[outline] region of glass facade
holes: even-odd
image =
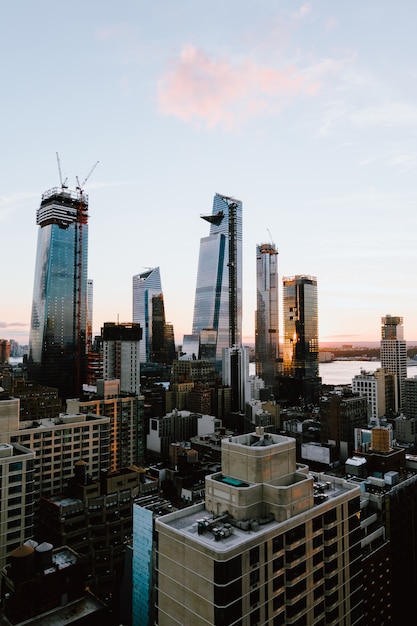
[[[283,370],[284,376],[291,376],[297,378],[314,378],[319,376],[319,354],[317,281],[314,277],[306,276],[297,276],[289,278],[283,278],[283,295],[284,343]]]
[[[133,322],[141,324],[143,335],[140,347],[140,361],[143,363],[153,361],[153,325],[154,309],[153,302],[157,303],[156,297],[160,295],[163,299],[159,266],[155,268],[150,268],[145,272],[133,276]],[[165,314],[162,324],[165,328]]]
[[[86,378],[87,277],[88,237],[87,215],[88,201],[86,194],[54,188],[43,195],[40,207],[37,212],[37,222],[39,226],[29,344],[28,373],[30,378],[44,385],[57,388],[62,399],[79,395]]]
[[[198,335],[205,330],[213,330],[217,333],[215,356],[216,367],[220,372],[222,364],[222,349],[230,347],[230,329],[231,309],[229,281],[230,275],[229,259],[232,204],[235,209],[234,215],[235,255],[233,266],[235,273],[235,295],[236,309],[234,313],[236,321],[235,344],[241,345],[242,319],[242,202],[216,193],[213,203],[212,215],[202,217],[210,223],[210,235],[201,239],[198,268],[192,333]]]
[[[263,379],[266,385],[273,385],[278,371],[279,347],[279,319],[278,296],[278,253],[274,244],[261,244],[256,247],[257,293],[257,307],[255,321],[255,355],[256,375]]]

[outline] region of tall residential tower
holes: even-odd
[[[381,366],[391,373],[396,375],[396,386],[398,403],[397,408],[399,410],[403,409],[404,383],[407,376],[407,354],[406,341],[404,340],[403,317],[393,316],[389,315],[381,318],[381,344],[380,348]]]
[[[264,243],[256,246],[257,295],[257,308],[255,316],[255,355],[256,375],[263,379],[266,385],[271,386],[275,384],[278,371],[279,351],[279,316],[278,293],[278,253],[274,244],[268,244]]]
[[[86,379],[87,290],[88,228],[88,196],[80,189],[72,191],[63,186],[59,188],[54,188],[43,194],[40,206],[37,212],[37,223],[39,227],[29,343],[28,370],[30,378],[46,386],[58,388],[60,397],[65,398],[78,396]]]
[[[217,369],[221,370],[223,348],[229,348],[235,345],[240,346],[242,334],[242,202],[227,196],[216,193],[214,197],[212,214],[200,216],[210,223],[210,235],[201,239],[197,279],[192,333],[199,336],[203,331],[214,330],[216,334],[216,341],[215,360]]]

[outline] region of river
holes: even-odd
[[[319,363],[319,374],[322,379],[323,384],[337,385],[338,384],[351,384],[354,376],[360,373],[362,369],[368,372],[373,372],[381,366],[380,361],[361,361],[357,360],[349,361],[335,361],[337,360],[327,363]],[[411,378],[417,376],[417,366],[407,366],[407,376]]]

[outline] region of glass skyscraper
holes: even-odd
[[[154,339],[153,334],[155,323],[160,322],[161,310],[162,287],[160,273],[160,267],[146,269],[147,271],[133,276],[133,323],[139,323],[142,329],[143,335],[140,347],[140,359],[141,363],[153,361],[153,345]],[[163,325],[165,328],[165,315],[163,311]]]
[[[317,378],[319,374],[319,354],[318,321],[317,281],[315,277],[300,275],[283,278],[283,301],[284,345],[283,372],[284,376],[290,376],[296,378]]]
[[[275,244],[264,243],[256,246],[257,295],[257,307],[255,319],[255,357],[256,375],[263,379],[266,385],[274,385],[278,374],[279,352],[279,317],[278,294],[278,254]]]
[[[65,187],[52,189],[43,194],[40,206],[37,212],[37,223],[40,227],[38,237],[28,357],[28,375],[33,380],[47,386],[58,388],[60,397],[65,398],[79,396],[86,378],[87,283],[88,235],[88,196],[81,191],[70,191]]]
[[[214,197],[212,214],[201,217],[210,223],[210,234],[200,240],[200,248],[195,299],[192,333],[201,336],[202,331],[214,330],[216,334],[215,360],[217,369],[221,372],[222,364],[222,348],[229,348],[233,344],[240,346],[242,333],[242,201],[216,193]],[[229,259],[232,253],[234,258]]]

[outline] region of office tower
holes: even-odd
[[[71,191],[63,187],[52,189],[43,194],[40,206],[37,211],[38,237],[31,321],[29,341],[28,374],[30,378],[43,385],[58,388],[61,398],[75,397],[79,395],[86,378],[87,287],[88,221],[88,196],[81,190]]]
[[[319,376],[318,316],[317,281],[315,277],[300,275],[292,277],[283,277],[284,334],[284,375],[301,378],[306,377],[315,377]]]
[[[136,395],[140,395],[140,345],[142,337],[142,327],[138,324],[118,324],[110,323],[105,323],[102,329],[103,351],[103,377],[105,380],[118,379],[120,382],[120,391]]]
[[[283,278],[283,331],[284,339],[283,362],[283,375],[279,379],[279,397],[288,399],[293,404],[299,404],[300,402],[318,404],[320,392],[319,363],[318,316],[317,287],[317,281],[314,277],[303,275],[296,276]]]
[[[296,442],[292,438],[266,433],[260,426],[255,432],[222,440],[222,471],[205,476],[205,502],[163,516],[155,520],[157,577],[156,622],[160,626],[179,624],[207,625],[250,624],[343,624],[347,626],[361,623],[363,601],[360,538],[360,488],[340,478],[325,475],[313,476],[306,465],[296,464]]]
[[[275,385],[278,372],[279,346],[278,264],[278,253],[274,244],[261,244],[256,247],[257,296],[257,309],[255,315],[255,359],[256,375],[263,379],[267,386]]]
[[[383,368],[379,368],[374,372],[367,372],[363,370],[352,379],[352,392],[366,397],[368,402],[368,417],[374,419],[387,415],[387,410],[390,406],[390,399],[392,396],[394,381],[393,375],[388,372]]]
[[[16,444],[0,443],[0,570],[4,567],[12,551],[27,539],[33,536],[34,526],[33,501],[34,477],[33,471],[35,452],[26,447]],[[4,441],[3,437],[0,437],[0,442]]]
[[[210,223],[210,234],[200,240],[200,247],[192,333],[199,336],[202,331],[214,330],[216,334],[215,360],[217,369],[221,371],[222,361],[222,349],[235,345],[240,346],[242,334],[242,201],[216,193],[214,197],[212,214],[201,217]]]
[[[163,326],[165,329],[165,314],[161,305],[161,298],[163,306],[163,295],[159,267],[150,268],[145,272],[133,276],[133,322],[142,325],[143,336],[140,348],[140,362],[149,362],[153,361],[154,353],[154,342],[157,338],[152,335],[157,328],[154,324],[161,326],[161,315],[163,322]]]
[[[404,340],[403,317],[393,316],[387,315],[381,318],[381,344],[380,348],[381,364],[388,372],[396,375],[397,404],[395,411],[401,411],[403,407],[404,393],[404,382],[407,376],[407,354],[406,341]]]
[[[222,377],[223,385],[231,387],[232,391],[232,412],[236,412],[245,413],[246,408],[246,404],[250,399],[249,364],[249,347],[235,347],[223,348]]]

